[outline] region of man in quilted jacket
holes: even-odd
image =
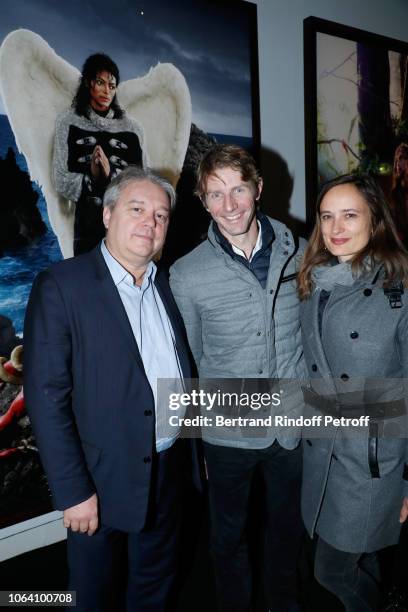
[[[304,376],[296,286],[296,269],[302,250],[287,227],[259,212],[258,203],[262,190],[262,180],[250,155],[239,146],[216,144],[203,158],[198,169],[196,191],[212,219],[206,240],[190,253],[176,262],[171,269],[171,286],[186,326],[189,341],[201,379],[221,378],[233,380],[258,379],[260,389],[272,388],[276,380],[295,381]],[[252,486],[258,474],[262,480],[262,507],[255,510],[264,521],[261,564],[267,610],[281,612],[298,610],[296,586],[296,566],[302,533],[299,502],[301,473],[301,451],[299,447],[299,432],[293,428],[270,426],[254,436],[248,431],[226,436],[215,427],[205,429],[203,434],[208,475],[211,519],[211,546],[215,564],[218,599],[222,611],[249,612],[252,608],[252,582],[247,540],[248,520]],[[282,416],[298,417],[301,413],[302,405],[299,393],[288,393],[278,408]],[[277,387],[283,395],[284,384]]]

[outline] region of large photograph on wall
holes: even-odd
[[[341,174],[357,172],[371,174],[377,178],[387,195],[402,238],[407,241],[408,235],[408,106],[407,75],[408,47],[406,43],[310,16],[304,22],[305,100],[307,216],[309,224],[313,224],[316,196],[320,187],[324,182]]]
[[[46,480],[42,470],[23,397],[24,353],[23,323],[26,305],[34,276],[54,262],[73,255],[83,230],[78,220],[79,201],[86,196],[100,206],[102,196],[86,183],[95,146],[105,147],[110,169],[107,180],[129,163],[144,163],[163,173],[177,186],[178,202],[163,255],[164,264],[170,263],[195,246],[205,234],[207,219],[193,194],[195,168],[203,152],[216,141],[239,143],[256,155],[259,144],[259,120],[256,6],[241,0],[196,0],[193,4],[179,0],[151,0],[148,4],[125,0],[118,5],[106,0],[73,1],[65,3],[48,0],[4,0],[0,27],[0,164],[3,189],[7,196],[2,198],[0,224],[0,528],[49,511],[51,504]],[[116,90],[116,102],[125,112],[127,125],[113,134],[100,129],[98,135],[81,123],[69,126],[64,144],[64,125],[59,118],[76,111],[71,108],[85,59],[100,52],[114,61],[120,72],[120,81]],[[140,145],[139,158],[132,159],[135,141]]]

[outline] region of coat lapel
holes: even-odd
[[[318,315],[320,292],[319,290],[314,290],[309,300],[306,301],[305,306],[306,310],[305,317],[308,330],[308,341],[310,348],[320,372],[330,375],[330,367],[325,354],[319,329],[318,322]],[[358,291],[362,291],[364,287],[369,288],[376,282],[381,271],[381,264],[377,264],[370,274],[359,278],[350,286],[338,287],[335,291],[334,299],[347,299],[348,295]],[[330,303],[328,303],[323,314],[323,320],[330,307]]]
[[[137,361],[140,367],[144,370],[144,366],[141,357],[130,323],[118,291],[114,283],[111,275],[102,255],[99,244],[91,253],[95,267],[100,290],[100,296],[104,304],[106,311],[109,312],[117,325],[117,328],[122,335],[129,349]]]
[[[325,385],[330,384],[331,390],[327,389],[325,393],[336,393],[336,388],[330,372],[330,368],[324,350],[318,324],[318,312],[320,291],[314,291],[309,299],[303,304],[304,312],[302,319],[302,326],[307,328],[302,332],[307,335],[307,345],[314,363],[317,365],[317,370],[320,379],[324,379]]]
[[[98,245],[90,254],[93,260],[100,289],[100,294],[105,306],[107,312],[109,312],[117,324],[118,330],[122,335],[129,349],[144,372],[144,365],[128,318],[120,296]],[[188,378],[191,374],[188,355],[180,316],[166,280],[163,273],[158,270],[156,274],[155,285],[165,307],[174,331],[177,349],[184,376]]]
[[[170,320],[174,332],[177,351],[183,373],[185,378],[190,378],[191,376],[190,362],[188,353],[186,347],[185,332],[181,320],[181,316],[178,311],[173,297],[170,290],[167,280],[162,272],[158,269],[155,280],[155,285],[158,291]]]

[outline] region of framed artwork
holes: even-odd
[[[407,80],[408,44],[403,42],[314,17],[304,19],[305,138],[307,222],[310,227],[314,224],[316,195],[324,182],[339,175],[357,172],[371,174],[378,179],[388,199],[402,237],[408,236],[407,214],[404,173],[408,171],[408,99]]]
[[[241,144],[257,155],[260,142],[256,5],[240,0],[196,0],[192,4],[179,0],[152,0],[148,3],[128,0],[115,4],[108,0],[73,0],[69,4],[49,0],[4,0],[0,34],[0,169],[3,187],[9,195],[1,204],[0,243],[0,528],[41,514],[51,509],[50,497],[21,393],[23,373],[23,321],[30,289],[35,276],[54,262],[72,254],[65,226],[62,231],[52,217],[49,190],[44,182],[38,179],[38,163],[45,155],[31,155],[45,135],[38,122],[43,121],[48,135],[48,167],[42,172],[50,178],[51,145],[57,107],[50,87],[56,82],[60,83],[59,98],[66,109],[70,108],[83,63],[89,55],[102,52],[110,56],[119,67],[121,80],[118,90],[118,100],[128,113],[130,82],[152,74],[158,65],[171,64],[185,81],[189,121],[184,134],[185,145],[178,171],[178,205],[171,230],[168,263],[197,245],[203,231],[202,208],[194,200],[194,171],[202,153],[215,141]],[[158,125],[166,127],[160,112],[161,105],[152,98],[151,131],[158,143],[164,139]],[[52,78],[44,80],[41,73],[48,56],[52,59]],[[15,77],[23,67],[25,76]]]

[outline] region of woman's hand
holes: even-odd
[[[400,514],[400,520],[399,518],[400,523],[404,523],[408,516],[408,497],[404,497],[402,506]]]

